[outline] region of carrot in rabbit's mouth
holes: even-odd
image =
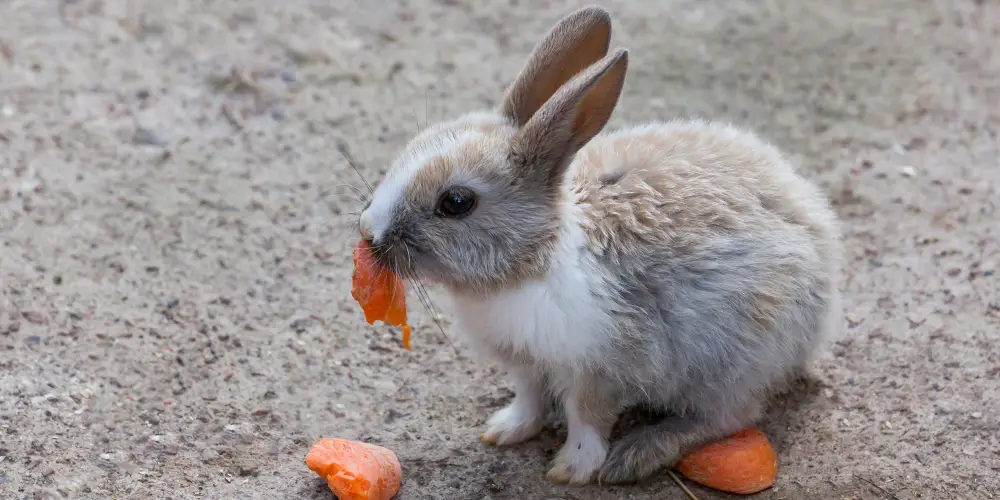
[[[389,269],[378,264],[372,252],[371,244],[362,239],[355,247],[353,254],[352,296],[359,304],[364,312],[366,321],[371,324],[378,320],[390,325],[402,327],[402,342],[405,349],[410,350],[410,337],[411,329],[407,322],[406,300],[404,282]]]

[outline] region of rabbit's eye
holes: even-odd
[[[459,217],[467,215],[476,207],[476,196],[474,192],[467,188],[459,187],[450,189],[444,192],[440,198],[435,212],[440,216],[449,217]]]

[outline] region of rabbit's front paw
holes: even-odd
[[[589,483],[605,461],[608,451],[606,442],[597,432],[588,429],[575,436],[570,436],[554,460],[553,464],[547,474],[548,479],[555,483],[579,486]]]
[[[543,416],[540,408],[516,399],[513,403],[493,414],[487,423],[487,431],[480,437],[483,442],[493,445],[508,445],[520,443],[535,436],[541,429],[543,425]]]

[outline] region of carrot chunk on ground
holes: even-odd
[[[307,467],[326,480],[331,491],[341,500],[389,500],[400,490],[402,471],[397,456],[391,450],[375,445],[362,442],[338,439],[325,438],[319,440],[312,446],[305,459]]]
[[[402,328],[402,342],[405,349],[410,350],[410,337],[411,329],[407,322],[406,300],[404,282],[391,271],[377,263],[368,242],[362,240],[355,246],[353,254],[352,296],[359,304],[364,312],[366,321],[370,324],[379,321]]]
[[[757,428],[749,428],[697,450],[682,458],[675,467],[682,475],[702,485],[725,492],[741,494],[750,494],[759,492],[774,485],[777,475],[778,463],[776,454],[766,435]]]

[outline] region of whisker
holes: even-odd
[[[337,150],[344,158],[356,173],[368,190],[370,195],[374,193],[374,189],[364,176],[351,155],[345,142],[338,141],[337,146]]]
[[[345,187],[351,190],[357,197],[359,201],[363,204],[367,201],[367,197],[361,189],[356,186],[349,184],[340,184],[334,187]],[[325,192],[325,193],[329,193],[329,190]]]
[[[422,134],[423,128],[421,125],[419,115],[417,109],[412,101],[410,106],[413,113],[413,117],[416,127],[416,135]]]
[[[424,124],[425,128],[429,122],[430,119],[428,111],[428,93],[429,89],[425,87],[425,111]]]
[[[392,289],[392,295],[391,293],[389,302],[390,304],[394,303],[395,297],[397,290],[395,286],[393,286]],[[387,250],[387,252],[391,252],[395,245],[391,245]],[[394,265],[393,267],[399,267]],[[391,253],[388,255],[392,255]],[[395,264],[395,262],[392,263]]]
[[[423,297],[422,303],[443,337],[448,343],[456,357],[460,357],[460,353],[452,340],[443,327],[440,319],[440,315],[436,307],[433,303],[431,296],[424,283],[418,277],[413,281],[415,290],[417,291],[418,295]]]
[[[412,256],[408,246],[403,245],[403,248],[406,252],[408,263],[406,277],[411,283],[419,300],[434,323],[438,328],[442,336],[448,343],[454,352],[456,357],[460,355],[455,345],[445,331],[441,323],[438,311],[434,305],[426,286],[420,278],[418,273],[412,267]]]

